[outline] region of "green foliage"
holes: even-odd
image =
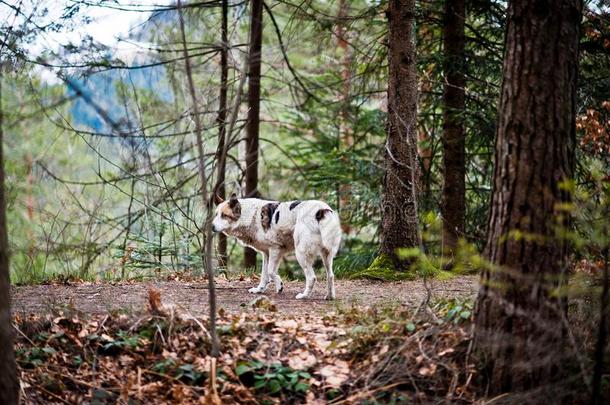
[[[458,324],[470,321],[473,314],[474,304],[471,300],[447,299],[443,299],[434,303],[432,307],[436,313],[443,318],[444,322],[451,322],[455,324]]]
[[[26,367],[33,368],[37,367],[41,365],[45,362],[51,357],[57,353],[55,349],[49,346],[42,347],[33,347],[29,349],[21,349],[17,350],[16,355],[20,360],[21,358],[21,363]]]
[[[205,379],[205,374],[197,369],[194,364],[183,364],[177,368],[176,374],[176,378],[177,378],[191,385],[200,385]]]
[[[156,363],[153,365],[152,370],[161,374],[167,374],[170,370],[175,368],[176,364],[175,359],[174,361],[172,358],[168,358]]]
[[[100,352],[104,354],[113,355],[120,352],[132,350],[138,347],[140,342],[140,336],[131,334],[128,331],[118,330],[116,338],[106,337],[101,338],[105,342],[100,348]],[[90,338],[95,339],[98,337],[91,335]]]
[[[333,265],[334,273],[337,278],[358,278],[355,274],[368,268],[375,259],[377,255],[377,246],[370,244],[360,244],[357,246],[349,246],[344,253],[336,257]]]
[[[235,372],[240,379],[244,384],[253,386],[254,389],[272,395],[288,394],[297,395],[305,394],[309,388],[308,380],[312,377],[310,374],[304,371],[294,370],[279,363],[267,364],[257,360],[250,360],[252,361],[238,363],[236,367]]]
[[[64,85],[49,82],[27,64],[16,63],[27,55],[20,41],[34,41],[35,27],[28,23],[18,31],[24,38],[8,33],[11,45],[7,60],[16,67],[2,75],[2,107],[6,149],[5,163],[12,281],[21,285],[49,281],[144,279],[163,277],[176,272],[201,274],[201,225],[206,213],[200,199],[196,160],[188,98],[184,91],[185,72],[182,62],[169,59],[167,44],[180,44],[176,12],[153,14],[148,22],[133,30],[133,41],[152,44],[146,62],[161,62],[162,69],[99,72],[115,65],[124,66],[134,64],[88,43],[66,45],[64,51],[91,64],[92,72],[59,70],[63,76],[81,75],[99,104],[117,120],[115,127],[92,128],[76,123],[83,101]],[[443,1],[416,3],[417,68],[420,87],[417,129],[422,170],[420,201],[425,254],[413,254],[415,264],[409,274],[394,274],[383,257],[377,257],[387,115],[384,99],[387,86],[386,2],[349,1],[349,18],[337,20],[339,2],[307,2],[298,7],[290,2],[274,4],[272,10],[293,72],[288,71],[278,52],[280,43],[273,24],[265,24],[262,58],[266,67],[261,81],[263,93],[259,172],[261,195],[275,199],[316,198],[328,201],[339,213],[343,224],[351,229],[335,262],[336,277],[360,277],[381,280],[396,280],[422,276],[449,278],[440,259],[440,232],[437,228],[442,176],[443,72]],[[466,133],[466,233],[452,265],[452,273],[470,273],[483,261],[476,252],[483,248],[489,203],[506,17],[506,2],[486,1],[469,4],[466,22],[466,109],[461,115]],[[217,60],[202,49],[218,42],[219,13],[208,7],[184,9],[187,42],[198,45],[191,53],[195,85],[199,92],[207,154],[217,147],[217,117],[219,82]],[[596,0],[584,13],[577,114],[585,119],[590,109],[599,112],[600,134],[606,134],[608,80],[607,19]],[[591,204],[599,202],[590,167],[608,174],[609,163],[603,138],[592,148],[586,139],[585,121],[579,120],[576,190],[589,192]],[[588,237],[598,240],[592,205],[582,211],[575,229],[557,231],[584,249],[576,255],[595,256],[585,245]],[[248,13],[246,5],[234,5],[229,12],[231,53],[248,41]],[[229,150],[226,182],[227,192],[239,192],[244,179],[238,141]],[[242,273],[240,248],[230,239],[229,272]],[[229,105],[235,102],[241,62],[237,56],[229,83]],[[302,277],[296,263],[284,266],[281,273],[289,278]],[[86,7],[66,13],[66,22],[86,15]],[[337,43],[338,26],[346,29],[348,48]],[[237,117],[234,139],[242,140],[243,113]],[[206,157],[207,173],[214,182],[216,160]],[[45,62],[52,62],[52,52],[44,52]],[[566,215],[575,209],[563,206]],[[297,35],[299,46],[291,46]],[[97,111],[90,114],[102,121]],[[529,237],[515,232],[512,237]]]

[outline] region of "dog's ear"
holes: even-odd
[[[235,193],[233,193],[230,198],[228,205],[232,212],[232,213],[234,220],[240,219],[239,218],[241,214],[241,205]]]
[[[224,200],[224,199],[217,194],[215,192],[213,200],[215,205],[218,205],[225,201]]]
[[[239,205],[239,201],[235,193],[233,193],[230,198],[229,202],[229,206],[231,209],[235,208],[235,206]]]

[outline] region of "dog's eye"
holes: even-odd
[[[221,216],[221,218],[225,219],[229,219],[230,218],[229,215],[225,214],[226,213],[222,213]]]

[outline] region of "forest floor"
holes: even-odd
[[[89,282],[12,287],[17,360],[24,404],[61,403],[231,404],[332,403],[434,403],[444,402],[472,403],[479,397],[480,387],[476,386],[477,367],[470,355],[472,302],[477,290],[477,276],[458,276],[448,280],[385,282],[337,280],[336,287],[338,299],[334,302],[324,301],[325,281],[319,280],[311,300],[296,300],[295,296],[303,287],[303,281],[286,281],[284,293],[268,292],[263,299],[247,292],[258,280],[252,279],[232,280],[218,279],[218,330],[221,354],[216,363],[210,355],[211,343],[208,327],[206,280],[147,282],[93,283]],[[422,305],[429,298],[429,305]]]
[[[74,310],[84,314],[102,314],[115,311],[127,313],[140,312],[147,309],[149,289],[154,289],[160,292],[164,304],[176,307],[180,311],[189,313],[195,316],[207,316],[208,301],[207,280],[194,281],[132,282],[102,283],[94,283],[90,282],[12,287],[12,309],[15,314],[43,314],[64,309]],[[441,299],[457,299],[461,300],[476,297],[478,276],[458,276],[447,280],[420,280],[396,282],[380,282],[364,280],[336,280],[337,301],[324,301],[326,290],[326,280],[319,280],[315,285],[312,298],[307,300],[296,300],[294,296],[304,288],[304,281],[289,281],[284,283],[284,291],[280,294],[275,293],[274,286],[270,285],[265,295],[281,314],[297,314],[304,311],[322,314],[339,307],[387,305],[402,305],[415,308],[427,297],[429,287],[432,302]],[[217,278],[217,294],[218,308],[233,314],[251,309],[257,300],[257,296],[248,292],[249,288],[257,285],[257,279],[231,280]]]

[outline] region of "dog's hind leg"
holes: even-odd
[[[249,292],[257,294],[265,291],[270,280],[269,277],[268,268],[269,260],[269,256],[267,252],[262,252],[263,257],[262,264],[262,268],[260,280],[259,285],[255,287],[249,289]]]
[[[268,269],[268,274],[269,280],[274,282],[276,291],[277,293],[281,293],[283,290],[283,284],[281,278],[278,273],[278,269],[283,255],[282,251],[270,250],[269,254]]]
[[[306,280],[306,284],[305,289],[303,292],[296,295],[296,299],[308,298],[311,293],[316,280],[316,277],[313,268],[314,261],[314,257],[311,253],[307,247],[301,246],[297,246],[295,253],[296,253],[297,260],[304,272]]]
[[[334,300],[335,298],[334,274],[333,269],[333,255],[323,249],[321,253],[321,257],[326,270],[327,288],[327,294],[325,298],[327,300]]]

